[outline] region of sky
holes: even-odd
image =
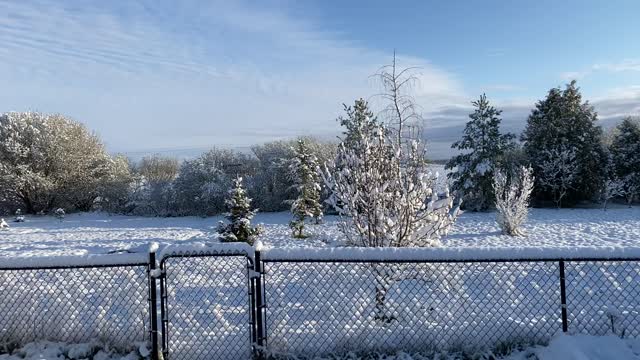
[[[327,0],[200,1],[136,0],[123,1],[57,0],[0,0],[0,112],[28,110],[63,114],[84,123],[102,137],[110,151],[134,155],[152,153],[191,156],[214,146],[244,148],[253,144],[303,135],[333,138],[341,131],[335,119],[344,112],[342,107],[360,97],[373,100],[381,85],[370,76],[381,66],[389,63],[396,50],[399,67],[417,66],[418,83],[413,90],[425,118],[430,157],[442,159],[452,155],[450,144],[461,136],[473,100],[483,93],[503,111],[503,130],[520,132],[534,103],[545,96],[549,89],[576,79],[585,96],[597,109],[603,126],[612,126],[625,115],[640,115],[640,27],[638,23],[640,1],[567,0],[563,1],[349,1]]]

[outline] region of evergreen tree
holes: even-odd
[[[225,202],[229,211],[224,215],[229,222],[225,224],[221,221],[218,227],[218,232],[223,242],[245,242],[253,245],[253,240],[261,231],[260,227],[251,227],[251,220],[255,215],[258,210],[251,210],[251,199],[247,197],[246,192],[242,184],[242,177],[237,176],[233,183],[233,187],[229,192],[229,197]]]
[[[631,118],[625,118],[617,127],[610,148],[611,158],[614,171],[616,176],[622,183],[623,192],[628,203],[631,204],[636,197],[640,194],[640,122]]]
[[[528,117],[527,126],[522,135],[521,139],[524,143],[524,150],[530,162],[533,166],[536,183],[534,192],[536,200],[550,200],[552,193],[549,189],[555,187],[543,182],[546,178],[543,174],[543,163],[551,161],[548,157],[548,152],[563,153],[568,148],[575,152],[575,159],[576,173],[571,182],[567,187],[566,200],[572,203],[582,200],[591,200],[598,194],[604,180],[604,169],[602,165],[606,160],[604,150],[600,140],[602,135],[602,128],[596,124],[597,114],[589,102],[583,102],[581,93],[574,80],[563,89],[554,88],[549,91],[546,98],[538,102],[535,108]]]
[[[294,237],[300,238],[304,237],[303,232],[306,218],[313,218],[316,224],[320,223],[323,215],[322,208],[320,201],[320,194],[321,188],[319,182],[317,159],[304,139],[299,139],[294,150],[295,155],[289,166],[298,195],[297,199],[292,201],[291,211],[294,217],[290,224]]]
[[[454,157],[447,163],[446,169],[456,169],[448,174],[449,178],[453,180],[452,189],[464,197],[462,204],[465,208],[477,211],[488,210],[495,203],[495,194],[493,188],[493,181],[494,171],[498,168],[498,164],[507,151],[514,149],[513,134],[501,134],[499,128],[501,121],[500,116],[502,111],[492,107],[484,94],[477,101],[471,102],[476,110],[469,115],[470,120],[466,125],[462,139],[453,144],[452,148],[460,150],[464,152]]]

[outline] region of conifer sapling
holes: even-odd
[[[253,227],[250,222],[255,215],[258,209],[251,210],[251,199],[246,195],[246,191],[242,183],[242,177],[238,176],[233,182],[233,187],[229,192],[229,196],[225,201],[228,211],[224,217],[230,222],[226,224],[221,220],[218,226],[218,231],[221,241],[226,242],[245,242],[252,245],[255,237],[261,233],[261,227]]]
[[[295,155],[290,164],[289,168],[293,179],[298,197],[292,201],[291,211],[294,217],[290,224],[294,237],[299,238],[305,237],[304,230],[305,221],[308,217],[314,219],[315,223],[319,224],[322,219],[323,214],[322,207],[320,203],[320,188],[317,160],[304,139],[299,139],[294,150]]]

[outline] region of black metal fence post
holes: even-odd
[[[564,260],[559,260],[560,284],[561,308],[562,329],[565,334],[568,330],[567,309],[566,295],[565,278],[565,267]]]
[[[162,331],[162,347],[163,359],[169,359],[168,338],[168,323],[167,304],[167,300],[168,294],[166,286],[166,272],[164,259],[160,259],[160,269],[161,273],[160,282],[161,313]]]
[[[149,252],[149,286],[150,326],[151,360],[158,360],[158,334],[157,311],[157,292],[156,285],[157,287],[156,276],[156,263],[155,252]]]
[[[256,336],[255,334],[256,344],[255,355],[257,359],[265,359],[265,354],[264,350],[266,345],[265,319],[264,320],[265,312],[263,284],[263,264],[261,258],[261,251],[255,251],[255,269],[256,275],[254,279],[255,283],[255,289],[254,293],[256,310],[255,308],[256,317],[255,322]]]

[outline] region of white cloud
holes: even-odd
[[[561,73],[561,78],[564,80],[582,79],[597,72],[614,72],[612,73],[629,71],[634,72],[640,72],[640,59],[626,59],[622,61],[615,63],[603,63],[595,64],[586,69],[579,71],[572,71]]]
[[[0,19],[0,77],[11,86],[0,89],[6,110],[34,109],[49,112],[61,112],[79,119],[98,131],[114,150],[127,150],[193,146],[204,147],[219,144],[246,145],[279,137],[307,133],[337,133],[336,116],[342,112],[341,102],[349,103],[358,97],[367,97],[376,91],[369,77],[380,65],[389,61],[392,54],[370,50],[314,28],[312,23],[273,8],[260,8],[263,4],[221,1],[177,3],[165,8],[153,1],[107,2],[91,7],[80,7],[53,1],[0,3],[0,13],[11,15]],[[401,63],[421,66],[419,96],[429,98],[426,108],[448,104],[462,93],[459,83],[453,75],[423,59],[400,57]]]

